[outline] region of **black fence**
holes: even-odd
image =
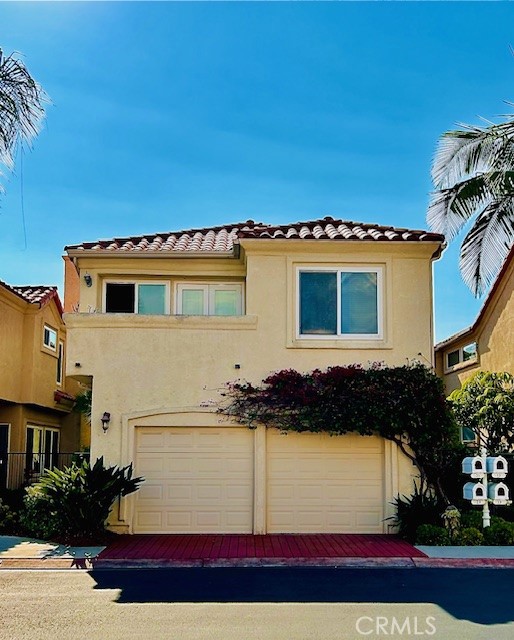
[[[84,460],[89,458],[89,453],[55,453],[16,453],[0,454],[0,489],[17,489],[37,482],[45,469],[63,469],[70,466],[74,462],[79,463]]]

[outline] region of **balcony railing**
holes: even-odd
[[[16,453],[0,454],[0,488],[17,489],[37,482],[45,469],[63,469],[69,466],[74,462],[80,463],[82,461],[89,458],[89,453],[23,453],[14,452]]]

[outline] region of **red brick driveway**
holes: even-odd
[[[413,558],[426,556],[410,544],[391,535],[337,534],[299,534],[237,535],[230,534],[204,535],[123,535],[111,543],[99,556],[99,560],[211,560],[254,558],[258,559],[293,558],[305,559],[328,558]]]

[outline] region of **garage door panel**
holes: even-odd
[[[331,437],[326,434],[292,433],[284,436],[273,430],[269,430],[267,436],[268,483],[267,492],[267,527],[269,532],[279,533],[310,532],[382,532],[383,506],[383,441],[377,437],[363,437],[351,434],[343,436]]]
[[[141,490],[135,494],[134,531],[142,533],[232,532],[237,533],[250,533],[253,525],[253,432],[240,428],[155,427],[137,429],[136,473],[145,477]]]

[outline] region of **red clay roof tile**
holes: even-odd
[[[190,253],[231,253],[240,239],[293,239],[387,241],[396,241],[417,242],[421,241],[444,242],[444,236],[422,230],[416,230],[342,220],[326,217],[322,219],[283,225],[272,225],[250,220],[244,222],[221,226],[112,239],[66,246],[65,250],[69,252],[89,251],[110,253],[117,252],[131,253],[150,252]]]
[[[62,315],[63,310],[56,286],[40,285],[10,285],[0,280],[0,285],[9,291],[31,304],[37,304],[41,307],[47,304],[50,300],[55,299],[56,304],[60,314]]]

